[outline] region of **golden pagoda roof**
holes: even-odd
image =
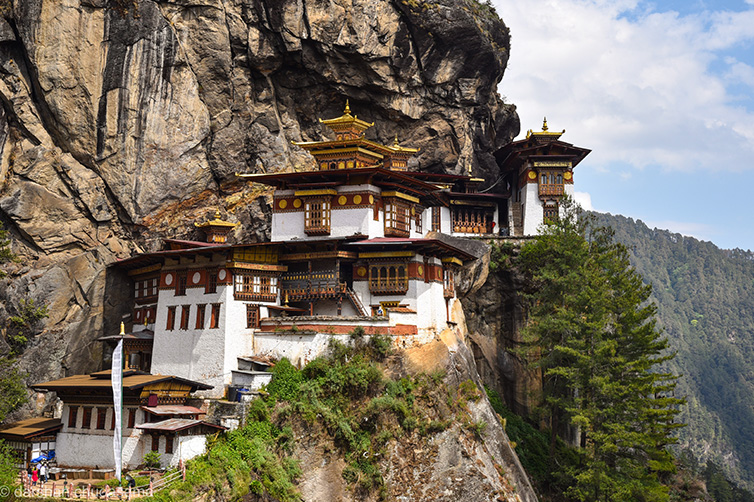
[[[543,122],[542,131],[538,132],[535,132],[530,129],[527,132],[527,139],[533,136],[536,137],[541,137],[549,139],[556,139],[566,132],[564,128],[561,132],[550,132],[548,126],[546,117],[544,117]]]
[[[319,121],[329,127],[335,132],[351,131],[355,133],[362,133],[368,128],[374,125],[374,122],[370,123],[360,119],[355,115],[351,115],[351,112],[348,100],[346,100],[346,104],[343,115],[336,118],[324,120],[320,118]]]
[[[226,221],[220,219],[220,211],[216,209],[215,218],[216,219],[201,223],[195,223],[195,226],[200,228],[211,227],[223,227],[232,228],[238,225],[238,223],[233,223]]]

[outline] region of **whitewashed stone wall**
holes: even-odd
[[[539,196],[539,189],[537,183],[527,183],[522,190],[523,216],[523,235],[537,235],[539,226],[544,222],[543,204]]]

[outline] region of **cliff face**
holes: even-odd
[[[16,312],[19,299],[30,298],[50,306],[50,313],[20,360],[31,382],[94,369],[100,348],[92,339],[116,328],[102,320],[105,307],[121,305],[129,292],[105,284],[105,267],[114,260],[156,246],[160,237],[193,237],[190,223],[219,208],[226,218],[242,222],[234,238],[253,241],[267,236],[265,198],[235,180],[234,172],[274,171],[311,166],[312,159],[290,141],[321,139],[324,131],[316,119],[340,115],[347,97],[359,117],[376,123],[369,138],[388,143],[396,136],[405,145],[422,147],[416,161],[422,170],[461,173],[471,166],[476,174],[491,178],[498,173],[491,151],[510,141],[520,130],[514,106],[503,104],[495,91],[508,59],[509,37],[503,22],[474,0],[403,1],[339,0],[0,0],[0,219],[13,235],[13,249],[23,261],[5,268],[11,273],[0,289],[0,320]]]
[[[98,369],[101,348],[94,338],[115,330],[131,293],[104,273],[107,265],[134,252],[154,250],[162,237],[196,238],[192,223],[219,209],[225,219],[241,222],[233,237],[236,241],[268,239],[268,208],[264,192],[236,181],[235,172],[268,172],[313,167],[311,157],[290,142],[325,138],[318,119],[341,115],[347,97],[353,112],[376,125],[367,133],[370,139],[422,148],[412,166],[433,172],[465,173],[470,166],[476,175],[495,180],[498,172],[492,153],[519,133],[518,119],[513,106],[502,103],[495,90],[508,61],[509,31],[495,15],[474,0],[401,1],[345,0],[0,0],[0,222],[11,231],[13,250],[22,260],[5,266],[8,277],[0,280],[0,329],[6,330],[6,318],[17,313],[20,301],[29,298],[49,306],[50,317],[42,321],[19,360],[31,383]],[[437,451],[445,474],[454,478],[452,487],[442,476],[431,483],[441,493],[503,493],[503,476],[495,471],[494,461],[508,465],[524,500],[535,500],[503,432],[486,407],[480,412],[490,425],[485,444],[453,446],[457,433]],[[450,365],[473,378],[468,349],[461,343],[462,363]],[[455,456],[487,462],[478,475]],[[38,401],[16,414],[40,413],[49,403]],[[415,477],[436,471],[416,459]],[[395,455],[396,461],[413,461],[402,453]],[[412,453],[410,443],[395,446]],[[396,466],[396,475],[406,471],[406,466]]]

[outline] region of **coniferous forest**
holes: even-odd
[[[663,329],[671,350],[677,351],[677,357],[665,363],[670,372],[681,375],[676,390],[677,395],[686,397],[687,403],[682,409],[678,419],[688,425],[679,431],[679,449],[685,450],[703,465],[709,460],[714,462],[714,470],[751,491],[754,483],[754,254],[750,251],[720,249],[713,244],[664,230],[650,229],[641,221],[621,216],[597,214],[599,223],[614,228],[616,239],[627,246],[633,266],[653,288],[651,298],[657,305],[658,326]]]

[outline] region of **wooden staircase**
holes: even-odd
[[[363,304],[359,298],[352,289],[346,287],[345,290],[346,295],[359,313],[363,316],[370,316],[370,313]]]

